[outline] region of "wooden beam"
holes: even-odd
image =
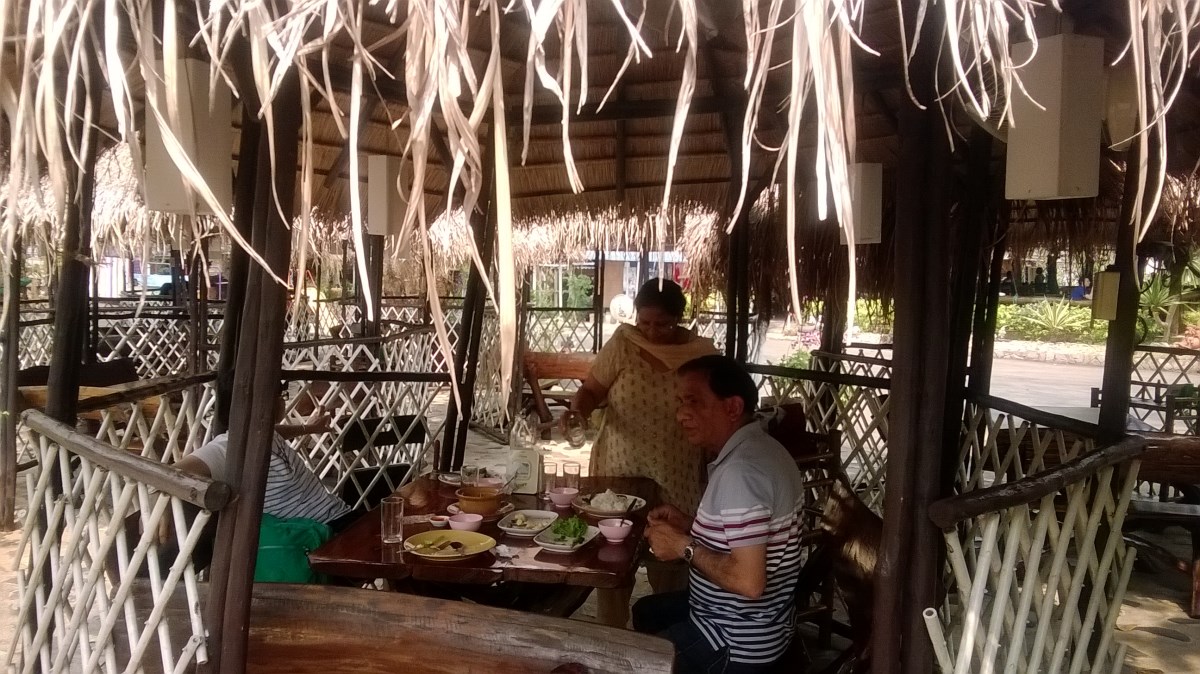
[[[7,303],[3,317],[3,331],[0,340],[3,344],[3,380],[0,397],[7,412],[0,421],[0,508],[0,531],[7,531],[15,528],[15,505],[17,486],[17,461],[19,448],[17,438],[17,423],[15,412],[18,408],[19,393],[16,385],[19,366],[19,316],[20,280],[23,263],[22,240],[18,235],[13,242],[13,255],[9,261],[10,267],[6,285]]]
[[[1100,425],[1110,437],[1119,437],[1126,432],[1130,399],[1130,385],[1136,341],[1137,316],[1139,301],[1137,285],[1137,221],[1135,209],[1140,171],[1133,159],[1138,156],[1140,144],[1147,142],[1147,134],[1135,137],[1127,153],[1126,169],[1120,216],[1118,220],[1115,260],[1116,270],[1119,274],[1116,320],[1109,322],[1102,382],[1102,395],[1099,419]],[[1152,176],[1156,168],[1153,164],[1146,169]],[[1157,155],[1152,146],[1149,153],[1152,158]]]
[[[895,317],[891,401],[883,536],[875,583],[876,593],[871,648],[873,674],[914,674],[932,671],[934,654],[921,617],[922,609],[938,604],[936,588],[942,574],[942,536],[927,518],[928,506],[942,496],[939,475],[945,423],[958,423],[945,419],[950,336],[949,265],[951,155],[940,113],[933,107],[921,109],[907,99],[899,117],[902,170],[897,172],[895,212]],[[933,101],[942,20],[933,15],[925,18],[910,66],[916,98],[927,103]],[[919,0],[902,0],[907,31],[914,31]]]

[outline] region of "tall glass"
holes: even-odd
[[[569,461],[563,463],[563,469],[562,484],[558,485],[563,487],[579,489],[580,483],[581,463],[573,461]]]
[[[557,477],[558,469],[557,463],[553,462],[544,462],[542,471],[541,482],[540,496],[542,500],[549,500],[550,490],[554,488]]]
[[[569,445],[573,448],[578,449],[583,447],[586,441],[586,421],[580,414],[571,414],[567,420],[565,430],[566,439]]]
[[[403,524],[405,505],[405,498],[398,496],[388,496],[382,500],[380,509],[381,513],[381,538],[384,543],[401,543],[404,539]]]
[[[479,478],[479,466],[472,464],[464,464],[461,469],[461,486],[465,487],[472,486],[476,486]]]

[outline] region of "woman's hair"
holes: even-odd
[[[656,308],[674,317],[682,318],[686,307],[686,299],[680,286],[674,282],[669,280],[656,278],[648,281],[641,286],[634,301],[635,309],[640,309],[649,307]]]

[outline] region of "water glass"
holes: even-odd
[[[581,466],[579,462],[571,461],[563,463],[563,473],[562,484],[557,486],[579,489],[580,485],[580,480]]]
[[[468,464],[464,464],[461,468],[461,486],[465,487],[470,486],[476,486],[478,481],[480,469],[478,465]]]
[[[586,441],[586,422],[582,416],[578,414],[573,414],[568,417],[565,430],[566,440],[571,447],[577,449],[583,447]]]
[[[400,543],[404,541],[403,525],[405,505],[405,498],[398,496],[388,496],[383,499],[380,506],[381,516],[381,538],[384,543]]]
[[[557,463],[551,462],[544,462],[541,479],[541,486],[540,495],[542,500],[549,500],[549,496],[550,490],[554,488],[557,477],[558,467]]]

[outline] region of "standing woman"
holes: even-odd
[[[659,484],[664,502],[678,505],[685,513],[694,515],[702,493],[703,454],[688,444],[676,421],[676,370],[691,359],[718,353],[711,339],[699,337],[680,326],[687,302],[679,285],[669,280],[653,279],[642,285],[635,298],[636,320],[635,326],[621,325],[599,353],[587,377],[562,420],[562,424],[575,415],[587,419],[598,406],[607,404],[602,426],[592,448],[589,475],[620,477],[650,477]],[[608,625],[625,626],[631,587],[598,592],[599,618]],[[686,585],[687,568],[647,560],[647,573],[654,592],[680,590]]]

